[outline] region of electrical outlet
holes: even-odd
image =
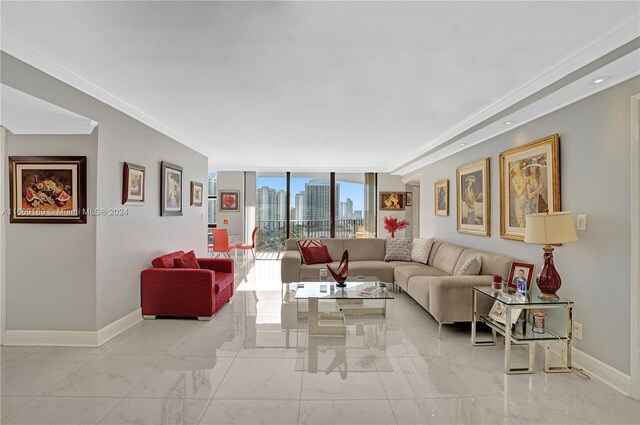
[[[582,324],[578,322],[573,322],[573,331],[572,331],[574,339],[582,340]]]

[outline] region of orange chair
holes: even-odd
[[[237,246],[229,246],[229,237],[227,229],[212,229],[213,235],[213,253],[220,253],[224,254],[228,257],[230,257],[229,253],[235,250]]]
[[[244,245],[240,244],[236,245],[236,249],[241,250],[250,250],[253,256],[254,262],[256,259],[256,255],[255,251],[256,245],[256,236],[258,229],[259,228],[255,227],[252,233],[252,240],[251,245]]]

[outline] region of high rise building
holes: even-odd
[[[277,208],[276,213],[276,220],[286,220],[286,190],[278,190],[275,194],[275,199]]]
[[[304,220],[330,220],[330,185],[328,180],[320,179],[314,179],[305,184],[304,213]],[[336,205],[338,205],[340,188],[339,184],[336,184],[335,191],[335,195]]]
[[[340,202],[339,205],[338,218],[341,219],[349,219],[353,218],[353,201],[351,198],[347,198],[345,202]]]
[[[363,211],[361,210],[354,210],[353,213],[352,217],[353,219],[357,219],[359,220],[363,219]]]
[[[277,219],[277,209],[276,190],[265,186],[257,189],[257,197],[256,220],[259,221],[273,221]]]
[[[305,198],[305,191],[301,191],[295,195],[295,215],[292,214],[292,219],[299,221],[300,221],[304,220],[305,204],[304,202]]]

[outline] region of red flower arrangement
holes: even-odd
[[[395,238],[395,232],[401,230],[405,229],[406,227],[410,225],[410,222],[406,220],[400,220],[394,217],[384,217],[384,228],[391,234],[391,238]]]

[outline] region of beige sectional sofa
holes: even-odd
[[[471,321],[472,297],[471,286],[490,285],[494,274],[507,278],[511,263],[515,259],[506,255],[464,247],[438,240],[434,241],[426,264],[414,262],[384,261],[386,244],[386,239],[321,239],[328,249],[332,259],[340,259],[344,250],[349,250],[349,275],[377,276],[383,282],[392,282],[408,294],[434,317],[440,325],[447,323]],[[304,278],[314,278],[319,276],[319,269],[326,268],[325,264],[304,265],[295,239],[286,240],[285,251],[281,263],[281,278],[283,283],[297,282]],[[477,256],[481,258],[481,267],[479,275],[471,276],[455,276],[467,260]],[[492,304],[486,296],[478,299],[481,311],[488,311]],[[333,262],[334,267],[339,263]]]

